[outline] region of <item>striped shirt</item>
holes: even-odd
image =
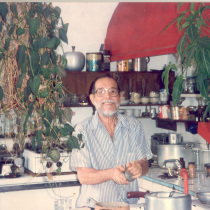
[[[144,135],[142,124],[138,119],[117,113],[117,124],[115,130],[113,142],[108,132],[100,120],[97,113],[76,126],[75,131],[82,134],[85,147],[79,150],[73,150],[71,157],[71,168],[76,171],[76,167],[86,167],[101,170],[115,167],[120,164],[124,166],[128,163],[134,160],[139,160],[145,158],[149,159],[152,158],[152,154]],[[109,202],[114,201],[118,202],[135,203],[137,202],[138,198],[133,198],[127,199],[127,191],[139,191],[137,180],[135,180],[127,185],[120,185],[111,180],[100,184],[92,185],[82,185],[80,194],[77,200],[77,207],[87,206],[90,207],[94,207],[95,203],[89,198],[92,198],[99,202]]]

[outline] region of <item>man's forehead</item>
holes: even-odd
[[[115,80],[111,78],[102,78],[97,81],[96,82],[95,86],[98,87],[107,86],[108,85],[112,87],[117,87],[117,84]]]

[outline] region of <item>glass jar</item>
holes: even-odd
[[[192,148],[193,152],[193,156],[194,158],[196,171],[201,171],[202,169],[202,161],[201,154],[202,156],[201,149],[199,148]]]
[[[189,173],[189,178],[195,178],[196,176],[195,163],[196,162],[190,162],[188,163]]]

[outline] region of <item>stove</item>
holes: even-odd
[[[57,165],[49,158],[45,159],[43,158],[43,154],[39,154],[31,150],[25,149],[23,153],[23,157],[25,158],[25,162],[24,167],[30,171],[36,174],[40,174],[47,173],[56,172],[57,168]],[[61,168],[61,172],[71,172],[70,165],[70,155],[72,154],[65,152],[67,151],[61,151],[60,154],[60,158],[59,162],[62,164]]]

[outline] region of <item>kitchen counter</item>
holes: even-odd
[[[141,177],[139,180],[140,191],[143,190],[148,190],[152,192],[159,191],[166,191],[170,192],[171,190],[175,190],[179,191],[184,192],[184,186],[182,178],[181,180],[177,178],[164,179],[158,176],[165,174],[169,171],[167,169],[163,169],[157,166],[152,166],[149,171],[147,175]],[[208,183],[200,183],[200,182],[197,177],[193,179],[189,178],[188,183],[189,193],[192,197],[192,205],[196,207],[201,207],[198,209],[210,209],[210,206],[205,205],[201,204],[196,195],[197,192],[210,192],[210,176],[208,179]]]
[[[46,202],[48,196],[49,198],[49,194],[55,198],[49,200],[47,205],[47,209],[54,209],[54,200],[60,198],[54,195],[53,191],[60,195],[60,193],[65,196],[74,196],[73,201],[73,209],[77,196],[78,196],[80,183],[78,181],[76,174],[61,175],[47,176],[32,176],[25,174],[17,178],[1,178],[0,185],[0,209],[10,209],[11,207],[7,207],[9,204],[4,205],[4,201],[12,198],[14,202],[20,205],[20,209],[23,210],[25,209],[21,207],[21,203],[23,205],[19,199],[21,198],[23,203],[27,203],[27,198],[22,196],[28,196],[30,201],[32,196],[34,200],[37,198],[33,196],[36,192],[39,196],[36,201],[37,205],[42,204],[39,208],[41,210],[46,208],[43,203],[40,199],[40,194]],[[168,179],[163,179],[158,176],[162,175],[167,172],[167,169],[162,169],[157,166],[152,166],[149,171],[147,175],[142,177],[138,179],[139,185],[140,186],[139,191],[144,191],[148,190],[152,192],[159,191],[165,191],[170,192],[172,189],[184,192],[183,184],[183,180],[179,180],[178,178]],[[196,192],[203,191],[210,191],[210,183],[207,185],[202,185],[198,183],[198,179],[197,178],[193,179],[189,179],[189,194],[192,195],[192,210],[197,210],[210,209],[210,206],[203,205],[196,197]],[[141,197],[141,203],[144,201]],[[61,193],[62,190],[66,192]],[[37,207],[33,209],[38,209]]]

